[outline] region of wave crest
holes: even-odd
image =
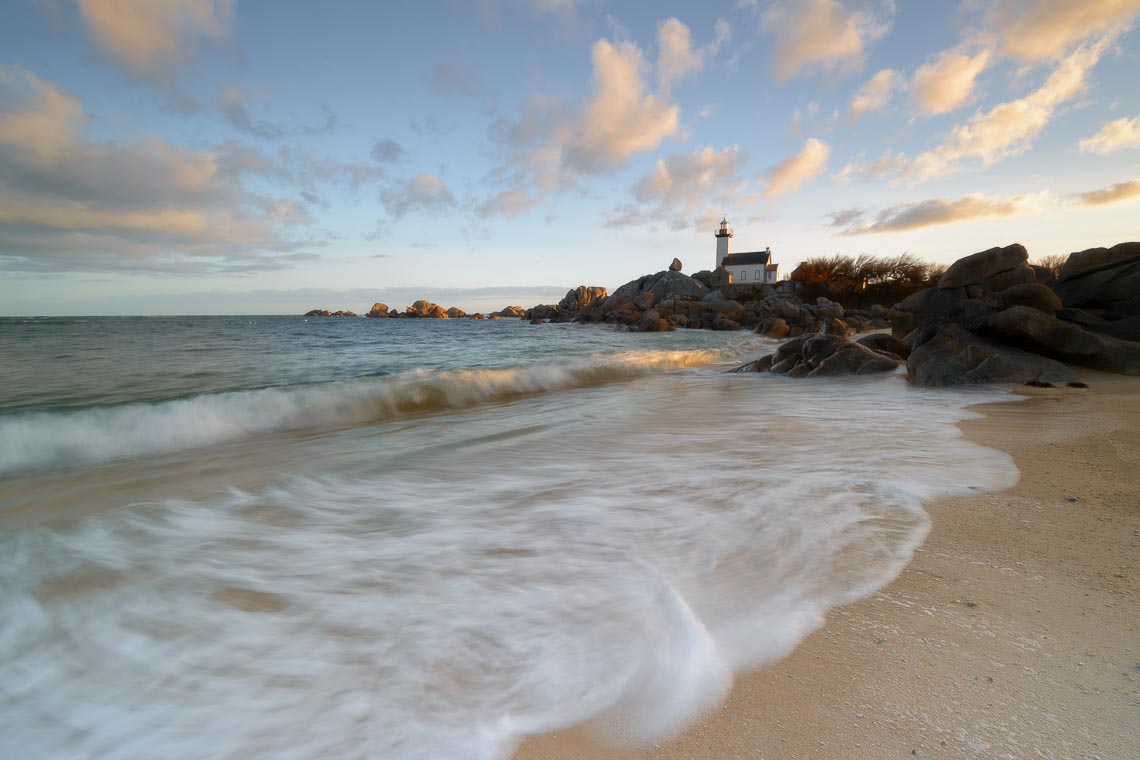
[[[383,377],[369,377],[311,385],[201,395],[151,404],[135,404],[62,412],[24,412],[0,418],[0,474],[51,467],[99,464],[121,458],[151,453],[167,453],[259,435],[297,429],[333,427],[365,423],[412,413],[474,406],[538,393],[601,385],[654,373],[703,365],[727,356],[724,350],[687,350],[683,351],[631,352],[583,357],[549,364],[447,371],[422,370]]]

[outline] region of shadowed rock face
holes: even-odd
[[[998,344],[976,336],[955,325],[933,328],[931,336],[914,349],[907,360],[907,376],[913,384],[925,386],[944,386],[964,384],[1018,383],[1037,382],[1063,383],[1077,380],[1078,375],[1076,371],[1054,360],[1015,348]]]
[[[951,265],[937,286],[909,296],[891,313],[893,333],[913,349],[908,359],[908,378],[922,385],[1006,382],[1069,382],[1073,373],[1055,360],[1123,374],[1140,375],[1140,311],[1140,243],[1125,243],[1109,248],[1099,248],[1072,254],[1058,280],[1047,285],[1036,281],[1037,270],[1027,265],[1027,252],[1019,245],[995,248],[965,257]]]
[[[1053,287],[1065,307],[1084,310],[1109,322],[1140,317],[1140,242],[1120,243],[1110,248],[1096,248],[1071,254]]]
[[[766,371],[791,377],[813,377],[847,375],[860,375],[893,370],[902,363],[897,357],[891,357],[838,335],[826,335],[808,334],[785,342],[774,354],[733,369],[732,372],[759,372]]]

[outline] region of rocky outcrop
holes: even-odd
[[[901,360],[837,335],[805,335],[786,342],[772,355],[736,368],[731,372],[765,371],[790,377],[813,377],[847,375],[859,375],[890,371],[901,365]]]
[[[330,311],[330,310],[315,309],[307,312],[302,316],[311,317],[355,317],[358,315],[355,312],[347,310]]]
[[[560,312],[570,315],[575,314],[607,296],[606,288],[598,286],[580,286],[575,289],[569,291],[563,299],[558,303],[557,307]]]
[[[451,307],[446,310],[447,317],[453,319],[466,317],[467,315],[465,311],[456,307]]]
[[[1060,383],[1076,381],[1078,372],[1054,360],[1015,348],[998,344],[979,337],[955,325],[932,328],[931,333],[914,348],[907,361],[907,377],[913,384],[924,386],[945,386],[967,384],[1021,383],[1036,382]]]
[[[422,299],[416,301],[405,309],[404,316],[407,318],[428,318],[445,319],[449,317],[447,310],[440,306],[427,300]]]
[[[1111,248],[1095,248],[1071,254],[1059,273],[1058,279],[1053,288],[1066,308],[1079,309],[1111,322],[1140,316],[1140,242],[1119,243]]]
[[[394,315],[390,312],[389,308],[385,303],[376,302],[365,316],[371,318],[387,318]]]
[[[965,257],[949,267],[937,286],[911,295],[889,312],[894,337],[903,339],[912,351],[907,358],[908,378],[921,385],[1016,382],[1069,382],[1077,373],[1059,362],[1140,376],[1140,242],[1073,253],[1056,281],[1037,282],[1038,271],[1027,264],[1027,251],[1019,245],[995,248]]]

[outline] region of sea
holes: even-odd
[[[867,377],[796,379],[726,370],[774,350],[777,343],[745,331],[630,334],[607,326],[496,321],[215,316],[0,319],[0,758],[251,758],[506,759],[524,737],[577,725],[613,747],[636,747],[669,738],[723,700],[736,673],[774,663],[825,622],[828,610],[872,594],[900,573],[930,528],[923,506],[934,498],[1007,488],[1018,476],[1010,457],[964,440],[955,424],[976,415],[969,405],[1015,398],[996,388],[923,389],[909,386],[902,371]]]

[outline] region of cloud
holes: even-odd
[[[567,148],[565,159],[574,168],[585,173],[604,173],[614,170],[635,153],[656,149],[664,139],[678,132],[680,108],[661,95],[648,94],[644,75],[647,69],[641,50],[630,41],[614,44],[601,39],[592,48],[593,92],[573,141]]]
[[[1077,205],[1084,206],[1092,206],[1110,204],[1126,200],[1140,196],[1140,180],[1132,180],[1115,184],[1107,188],[1081,193],[1075,196]]]
[[[722,45],[731,40],[731,28],[725,19],[718,19],[715,26],[716,36],[712,42],[698,48],[693,47],[690,29],[674,16],[658,23],[658,56],[656,66],[659,86],[666,90],[672,83],[702,69],[707,59],[716,55]]]
[[[1002,103],[986,112],[977,114],[966,123],[955,127],[942,145],[917,156],[908,176],[914,181],[921,181],[960,170],[964,163],[977,161],[984,168],[1000,160],[1021,153],[1030,147],[1033,140],[1052,120],[1058,107],[1085,91],[1088,73],[1099,60],[1107,46],[1107,41],[1103,40],[1093,45],[1081,47],[1060,62],[1040,87],[1022,98]]]
[[[802,185],[820,174],[825,170],[830,152],[829,145],[815,138],[809,138],[799,153],[784,160],[774,166],[767,172],[765,180],[765,196],[776,197],[799,189]]]
[[[1140,10],[1140,0],[991,0],[982,22],[985,29],[996,36],[1004,54],[1026,63],[1035,63],[1062,56],[1077,44],[1098,36],[1115,34],[1127,27]]]
[[[187,149],[149,135],[131,141],[94,140],[87,134],[89,120],[80,100],[58,86],[24,70],[0,68],[0,100],[6,104],[0,124],[0,249],[5,270],[122,270],[230,272],[286,266],[285,252],[291,254],[303,244],[285,234],[289,228],[310,223],[307,212],[291,199],[262,196],[247,190],[241,177],[258,164],[256,152]]]
[[[438,211],[455,205],[455,199],[443,180],[433,174],[421,173],[411,178],[397,180],[388,188],[382,191],[380,197],[383,206],[390,216],[398,218],[413,210],[430,211]]]
[[[956,125],[937,146],[911,159],[903,154],[885,157],[874,164],[845,167],[838,177],[886,178],[891,176],[897,181],[919,183],[977,166],[984,168],[1029,149],[1035,139],[1054,118],[1058,108],[1085,92],[1089,73],[1109,46],[1110,38],[1103,38],[1095,43],[1080,47],[1058,62],[1043,84],[1023,97],[1001,103],[984,112],[978,112],[966,122]]]
[[[537,206],[549,193],[577,188],[584,175],[608,175],[621,168],[632,155],[657,149],[664,140],[680,131],[680,107],[672,102],[666,90],[651,94],[646,76],[649,70],[641,50],[631,41],[615,43],[600,39],[592,48],[592,92],[584,104],[574,104],[536,94],[525,100],[516,119],[498,119],[489,127],[490,140],[504,151],[504,159],[484,177],[493,192],[474,207],[477,214],[484,218],[498,214],[512,216]]]
[[[376,141],[371,150],[371,156],[377,162],[383,164],[388,164],[397,163],[406,159],[408,153],[403,146],[398,142],[390,138],[384,138]]]
[[[179,66],[195,56],[201,40],[215,45],[223,42],[229,32],[236,0],[74,0],[88,35],[101,53],[115,65],[133,77],[156,84],[169,85]]]
[[[921,112],[928,115],[947,113],[967,102],[974,90],[978,75],[985,69],[991,58],[991,53],[986,49],[972,56],[949,50],[941,53],[932,61],[922,66],[916,71],[910,88],[911,98]]]
[[[748,156],[736,145],[718,151],[708,146],[699,147],[691,154],[673,154],[657,161],[655,169],[634,185],[635,202],[614,208],[606,217],[606,226],[619,227],[658,222],[667,223],[672,229],[679,230],[699,225],[718,211],[708,205],[714,202],[721,210],[731,205],[738,207],[747,200],[747,187],[740,177],[740,171]]]
[[[1140,116],[1132,118],[1123,118],[1101,124],[1100,128],[1094,136],[1081,140],[1079,146],[1080,152],[1089,152],[1101,155],[1108,155],[1120,150],[1140,148]]]
[[[866,113],[881,110],[889,103],[893,90],[899,81],[899,74],[891,69],[882,69],[856,91],[851,100],[848,112],[851,120],[857,120]]]
[[[978,219],[1005,217],[1039,211],[1051,200],[1047,192],[1008,197],[971,194],[954,201],[942,198],[900,204],[883,210],[871,218],[865,218],[867,212],[859,209],[850,209],[831,214],[831,226],[841,228],[839,234],[850,235],[906,231]]]
[[[761,15],[761,29],[773,38],[772,67],[777,80],[786,80],[805,70],[819,69],[829,74],[857,70],[861,67],[869,45],[886,34],[890,27],[889,18],[880,18],[870,12],[850,10],[838,0],[775,0]],[[885,2],[884,9],[889,13],[893,13],[893,4]]]
[[[249,98],[246,92],[237,86],[228,86],[223,88],[216,102],[216,107],[230,125],[240,131],[262,139],[273,139],[282,137],[286,134],[286,130],[279,126],[263,121],[259,121],[250,116],[247,106]]]

